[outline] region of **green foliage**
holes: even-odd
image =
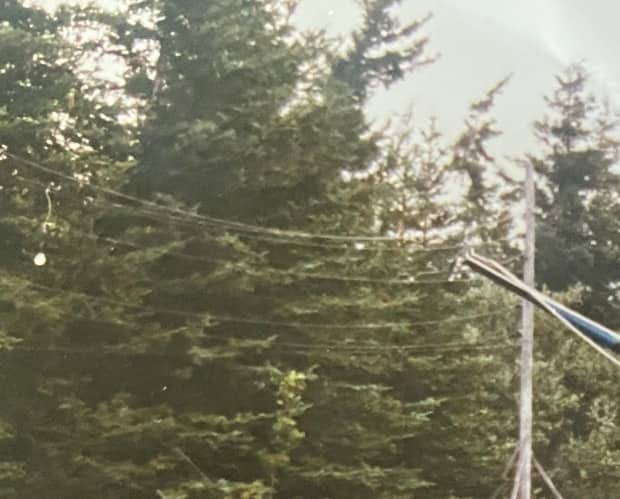
[[[336,59],[333,72],[335,78],[345,83],[359,99],[363,100],[372,88],[381,84],[387,87],[404,77],[407,72],[433,62],[434,58],[427,55],[428,37],[420,36],[419,32],[430,19],[430,15],[402,26],[394,10],[402,0],[365,0],[360,3],[363,9],[363,25],[354,32],[351,46],[344,56]]]
[[[617,121],[609,109],[589,95],[587,86],[588,78],[584,68],[575,65],[558,77],[556,91],[548,100],[550,111],[548,116],[536,124],[537,132],[545,147],[544,155],[534,160],[541,182],[538,198],[540,206],[538,252],[545,256],[538,259],[538,273],[540,281],[554,290],[564,290],[571,286],[579,284],[586,287],[582,308],[584,312],[614,325],[618,322],[613,287],[618,278],[617,267],[619,242],[617,238],[618,208],[617,194],[619,178],[613,167],[617,160]]]
[[[341,273],[340,264],[359,251],[350,246],[313,247],[278,244],[241,225],[205,223],[202,214],[275,227],[331,232],[358,231],[374,235],[367,194],[360,182],[343,182],[341,172],[365,172],[378,147],[350,90],[333,80],[326,66],[311,78],[303,68],[320,66],[323,40],[296,40],[288,23],[270,3],[228,1],[133,3],[125,20],[90,9],[62,10],[48,21],[50,62],[66,77],[63,86],[42,85],[36,125],[29,139],[19,127],[2,138],[10,153],[27,156],[64,173],[62,180],[9,158],[5,171],[5,230],[13,243],[2,273],[2,299],[9,305],[4,355],[15,354],[6,369],[20,380],[2,414],[16,429],[7,439],[25,441],[6,479],[20,497],[40,497],[53,484],[59,496],[170,497],[264,498],[325,494],[344,497],[353,489],[358,497],[406,497],[427,483],[402,456],[402,442],[421,431],[435,405],[430,397],[404,399],[388,390],[366,389],[390,381],[390,372],[401,369],[406,357],[394,349],[376,353],[367,348],[390,346],[379,330],[314,328],[311,324],[360,324],[365,319],[387,322],[393,305],[386,304],[371,316],[360,316],[377,286],[317,279],[311,275]],[[67,66],[101,48],[126,60],[127,93],[134,97],[106,105],[117,90],[109,89],[91,72]],[[126,200],[89,186],[122,187],[167,207],[133,206]],[[382,266],[382,247],[371,251],[370,279],[391,276]],[[72,42],[72,36],[93,29],[107,38],[98,46]],[[4,120],[10,127],[24,111],[7,108]],[[400,292],[400,318],[411,317],[406,301]],[[43,266],[31,264],[36,250],[46,255]],[[404,332],[389,326],[389,338],[404,340]],[[348,332],[354,350],[339,349]],[[133,107],[138,120],[121,120]],[[356,270],[352,259],[345,270],[354,278]],[[141,52],[132,41],[155,49]],[[60,45],[64,58],[51,55]]]
[[[532,158],[538,173],[537,281],[551,289],[565,292],[560,299],[587,315],[612,327],[618,323],[614,292],[618,245],[615,237],[618,211],[617,200],[618,176],[613,167],[617,158],[617,124],[609,109],[588,93],[588,75],[583,67],[575,64],[558,76],[555,90],[547,100],[549,112],[535,125],[544,153]],[[613,497],[618,494],[612,469],[617,459],[617,440],[610,429],[617,425],[617,385],[614,380],[617,368],[582,342],[557,326],[554,321],[545,320],[537,324],[535,451],[567,496]]]
[[[491,496],[513,447],[516,433],[516,300],[491,285],[463,281],[468,275],[455,266],[461,245],[481,244],[485,253],[502,259],[514,255],[507,216],[514,193],[497,181],[501,172],[488,152],[489,141],[499,135],[491,111],[505,80],[472,105],[462,134],[449,144],[432,123],[419,129],[411,119],[380,131],[371,130],[360,104],[377,84],[389,85],[428,61],[422,21],[399,26],[393,0],[363,2],[364,18],[344,55],[320,33],[298,33],[290,23],[294,1],[190,0],[130,1],[114,14],[91,7],[63,8],[52,14],[10,1],[3,4],[0,31],[0,138],[4,156],[0,165],[0,346],[3,404],[0,413],[0,493],[7,497],[72,497],[261,499],[294,498],[469,498]],[[580,72],[559,80],[560,91],[549,103],[562,117],[538,125],[551,150],[536,161],[541,175],[541,277],[554,290],[582,283],[585,311],[611,307],[597,290],[614,283],[615,190],[613,122],[584,97]],[[568,497],[616,497],[613,479],[619,460],[614,430],[618,411],[612,373],[595,354],[568,340],[552,321],[540,317],[536,370],[536,454],[561,482]],[[553,280],[556,243],[576,272],[568,281]],[[118,63],[120,77],[103,76],[94,60]],[[575,219],[586,224],[589,238],[577,238]],[[565,301],[578,303],[574,288]]]

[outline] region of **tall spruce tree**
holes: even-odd
[[[161,303],[174,303],[237,319],[230,322],[214,320],[206,327],[207,338],[191,337],[195,365],[190,383],[209,375],[219,385],[224,374],[237,386],[237,397],[203,406],[202,411],[220,418],[245,409],[267,416],[251,430],[248,423],[240,426],[256,440],[246,451],[248,465],[238,469],[239,449],[226,457],[222,448],[211,454],[192,448],[193,458],[201,469],[212,470],[214,460],[237,467],[211,471],[217,478],[262,484],[265,496],[290,497],[314,495],[373,497],[405,497],[425,483],[399,457],[400,440],[420,429],[429,400],[405,402],[392,394],[381,370],[395,356],[379,338],[398,334],[398,317],[392,317],[388,326],[372,327],[387,322],[385,314],[374,311],[367,298],[373,293],[373,285],[356,282],[356,249],[330,240],[297,240],[294,234],[274,242],[275,232],[213,223],[200,232],[180,233],[186,247],[201,254],[220,255],[221,261],[195,268],[162,262],[157,270],[160,287],[152,296]],[[131,184],[142,197],[164,192],[186,205],[200,203],[199,212],[235,221],[320,232],[363,231],[372,235],[372,217],[353,219],[342,211],[363,207],[355,189],[343,182],[342,172],[365,171],[373,157],[375,144],[364,137],[368,128],[352,92],[315,59],[318,48],[307,41],[305,46],[288,35],[290,29],[261,4],[213,2],[206,10],[184,3],[164,2],[156,36],[160,50],[159,76],[162,82],[142,139],[141,170]],[[228,350],[248,345],[234,360],[217,358],[213,342],[227,341]],[[221,436],[231,449],[238,448],[233,434]],[[349,296],[348,307],[343,306],[342,294]],[[386,277],[374,274],[369,281]]]
[[[29,218],[52,207],[46,221],[46,265],[20,273],[7,264],[5,279],[10,332],[16,335],[9,380],[22,377],[19,393],[7,411],[6,442],[21,439],[11,487],[19,497],[41,497],[52,483],[60,496],[161,497],[301,497],[305,496],[408,497],[426,483],[402,455],[402,442],[421,430],[435,401],[428,397],[401,397],[391,388],[389,374],[404,357],[397,345],[408,338],[401,323],[419,316],[404,303],[398,316],[368,309],[378,281],[393,275],[387,267],[359,283],[356,264],[369,250],[337,240],[312,240],[302,235],[248,227],[247,223],[316,231],[362,231],[375,236],[374,214],[366,194],[343,181],[342,172],[366,171],[376,149],[354,94],[316,60],[322,46],[296,41],[274,2],[171,2],[131,6],[157,18],[156,25],[142,25],[130,13],[121,19],[80,11],[79,20],[107,21],[116,31],[111,38],[129,48],[118,52],[128,59],[129,91],[141,99],[144,112],[137,172],[129,179],[124,175],[131,136],[98,143],[96,137],[114,137],[120,110],[104,113],[103,104],[83,98],[87,119],[57,126],[51,133],[59,149],[36,154],[6,139],[9,151],[46,164],[66,175],[60,193],[49,189],[52,175],[33,175],[24,180],[38,189],[28,206],[15,184],[8,211]],[[101,191],[101,186],[125,184],[129,192],[161,203],[162,207]],[[61,58],[50,58],[68,74],[71,102],[83,87]],[[20,243],[43,238],[38,223],[22,224]],[[136,46],[156,46],[157,61],[135,62]],[[19,364],[20,355],[35,354],[46,360],[34,366]],[[404,280],[415,270],[395,263]],[[371,254],[382,254],[385,243],[373,242]],[[360,209],[360,215],[347,215],[345,210]],[[77,139],[92,133],[88,144]],[[7,165],[21,164],[14,156]]]
[[[539,180],[537,234],[537,280],[539,285],[564,293],[563,298],[575,308],[611,327],[618,325],[615,289],[618,250],[617,229],[618,204],[617,200],[618,176],[614,169],[617,158],[617,122],[609,107],[589,93],[587,70],[575,64],[556,77],[556,90],[547,98],[548,112],[534,127],[544,152],[529,158],[536,166]],[[544,321],[538,330],[536,376],[537,383],[535,451],[557,478],[564,494],[587,497],[615,497],[618,493],[617,482],[612,478],[619,461],[617,440],[609,430],[617,424],[618,387],[614,380],[617,369],[603,357],[555,324]]]
[[[500,239],[504,230],[491,186],[481,180],[493,163],[480,152],[492,135],[488,98],[473,108],[464,139],[447,146],[432,126],[415,138],[401,132],[392,140],[370,132],[360,106],[375,84],[389,84],[425,59],[425,39],[416,35],[420,23],[398,27],[391,9],[398,1],[365,2],[365,17],[349,54],[331,52],[324,37],[296,33],[287,21],[292,2],[231,0],[167,1],[133,2],[117,16],[90,9],[64,10],[55,17],[11,2],[2,43],[11,48],[0,96],[8,102],[0,132],[9,152],[45,164],[66,176],[62,179],[10,157],[2,164],[3,214],[2,315],[3,384],[10,396],[1,413],[2,442],[9,458],[2,463],[4,492],[15,497],[46,497],[51,488],[58,497],[264,498],[319,497],[477,497],[491,493],[510,450],[514,388],[512,300],[491,288],[472,286],[449,272],[456,252],[436,247]],[[91,73],[72,70],[72,62],[89,54],[107,52],[123,59],[127,83],[116,106],[108,104],[120,94]],[[450,213],[456,202],[444,200],[444,184],[462,171],[472,182],[457,217]],[[79,45],[69,32],[94,29],[106,34],[106,43]],[[478,205],[476,229],[463,238],[463,213]],[[352,233],[400,238],[391,241],[338,238]],[[406,49],[381,52],[387,44],[408,41]],[[579,441],[593,453],[597,435]],[[39,250],[47,259],[39,268],[32,259]]]
[[[619,176],[613,168],[617,160],[618,142],[617,137],[617,120],[604,105],[589,93],[587,72],[581,66],[573,66],[557,77],[557,87],[548,100],[548,115],[536,124],[536,131],[545,149],[542,156],[535,159],[540,185],[538,200],[540,210],[537,249],[540,254],[537,272],[540,283],[545,284],[553,290],[564,290],[573,285],[579,284],[586,287],[582,309],[587,313],[612,325],[616,325],[614,285],[618,278],[617,266],[619,242],[617,238],[618,203],[617,196]]]
[[[422,345],[441,343],[454,346],[450,350],[428,357],[411,353],[398,376],[396,385],[406,397],[430,397],[438,402],[423,433],[407,442],[405,454],[431,484],[424,492],[424,497],[475,497],[491,495],[497,486],[501,470],[512,451],[515,428],[515,325],[514,300],[486,285],[481,287],[453,282],[452,286],[443,286],[422,290],[417,297],[417,310],[432,322],[426,327],[412,331],[412,337]],[[401,131],[389,133],[382,150],[382,159],[370,179],[375,189],[375,204],[383,230],[404,235],[419,242],[407,258],[419,261],[421,275],[427,272],[436,280],[446,279],[451,273],[433,275],[438,269],[450,270],[463,245],[484,243],[478,250],[501,259],[514,252],[506,238],[509,222],[503,214],[506,209],[493,182],[496,170],[488,150],[489,143],[497,134],[490,112],[497,86],[482,102],[473,104],[464,131],[453,144],[449,142],[436,130],[433,122],[417,130],[413,121],[404,121]],[[394,308],[411,290],[404,289],[393,295],[391,304]],[[481,317],[471,322],[450,321],[469,314]],[[422,258],[417,251],[425,248],[429,250]],[[459,273],[453,273],[451,277],[458,281]]]
[[[333,74],[339,80],[347,84],[357,98],[363,101],[374,87],[381,84],[387,87],[401,79],[410,71],[433,62],[436,58],[429,55],[427,49],[429,38],[419,34],[420,30],[431,19],[431,15],[415,21],[402,25],[395,10],[402,0],[363,0],[359,2],[362,8],[362,26],[354,32],[351,46],[344,55],[336,57],[333,64]]]
[[[105,293],[97,273],[108,274],[108,289],[122,285],[118,279],[124,273],[122,269],[103,268],[100,250],[84,243],[67,230],[73,226],[91,230],[92,214],[99,211],[86,186],[91,180],[103,186],[115,186],[127,167],[130,138],[126,129],[117,122],[118,108],[93,98],[93,82],[81,79],[72,63],[80,56],[65,35],[72,27],[73,19],[69,11],[63,9],[54,15],[10,1],[2,3],[0,38],[2,48],[0,141],[4,147],[1,174],[2,232],[2,322],[3,388],[8,400],[2,407],[3,451],[2,492],[6,497],[39,497],[48,495],[52,489],[60,498],[105,493],[106,486],[95,472],[85,478],[79,472],[88,458],[83,450],[97,438],[75,438],[88,423],[80,417],[83,400],[92,380],[93,355],[80,356],[80,349],[85,347],[97,357],[103,336],[108,341],[110,331],[84,313],[83,305],[65,294],[64,289],[76,285],[95,294]],[[15,157],[42,162],[62,176],[36,169]],[[116,293],[129,301],[132,290],[131,280],[126,291]],[[115,332],[120,335],[124,329],[120,325]]]

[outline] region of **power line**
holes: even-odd
[[[414,242],[405,238],[389,236],[343,235],[319,233],[313,233],[302,231],[281,229],[249,224],[198,214],[187,210],[161,205],[155,202],[127,194],[108,188],[90,183],[86,184],[78,179],[54,169],[11,153],[5,152],[6,156],[25,165],[82,186],[86,186],[95,190],[153,209],[169,213],[175,216],[182,216],[196,223],[200,222],[209,226],[218,226],[228,230],[248,233],[253,235],[260,234],[266,234],[278,238],[287,237],[291,239],[336,241],[342,243],[396,242],[402,244],[410,244]],[[442,250],[463,249],[464,245],[454,245],[456,246],[442,248]]]
[[[346,353],[352,355],[371,355],[403,352],[416,355],[435,356],[449,353],[492,352],[515,348],[517,345],[503,344],[490,344],[484,341],[471,342],[465,341],[455,341],[424,343],[409,343],[385,345],[367,341],[354,343],[350,340],[339,341],[299,342],[281,340],[276,336],[264,338],[246,338],[217,336],[206,333],[202,336],[208,340],[228,343],[221,346],[212,346],[203,348],[223,348],[243,350],[277,348],[284,349],[286,353],[300,354],[321,352],[326,354],[335,353]],[[139,350],[131,351],[131,344],[120,347],[109,347],[98,345],[96,349],[69,347],[30,347],[19,344],[3,351],[7,353],[12,352],[34,353],[43,352],[65,355],[111,355],[123,357],[184,358],[191,357],[191,352],[159,352]],[[124,321],[110,321],[94,318],[83,314],[61,311],[61,315],[74,319],[83,319],[100,324],[125,327],[133,331],[140,331],[134,325]],[[441,324],[449,322],[463,322],[500,315],[503,312],[496,312],[431,321],[421,321],[416,324]],[[160,333],[169,334],[182,331],[189,326],[185,326]],[[235,341],[245,341],[250,343],[234,345]]]
[[[309,350],[321,350],[327,352],[333,350],[337,352],[367,353],[372,354],[374,353],[397,352],[401,351],[413,353],[425,353],[429,355],[434,355],[442,353],[473,351],[481,352],[509,349],[514,349],[515,345],[491,345],[487,342],[477,342],[473,343],[461,342],[447,342],[443,344],[439,343],[424,345],[414,345],[410,344],[398,345],[335,345],[327,345],[320,343],[314,344],[306,343],[274,342],[275,345],[302,351]]]
[[[473,351],[480,352],[514,349],[517,345],[503,344],[490,344],[484,341],[471,342],[463,341],[456,341],[425,343],[410,343],[386,345],[368,342],[355,344],[347,340],[341,341],[297,342],[280,340],[275,336],[264,338],[247,338],[214,336],[205,333],[205,339],[229,343],[218,348],[257,349],[266,349],[270,347],[279,347],[298,353],[320,351],[327,353],[336,352],[345,352],[353,354],[371,354],[402,351],[410,353],[436,355],[444,353]],[[186,352],[156,352],[132,351],[125,345],[121,347],[107,347],[98,345],[96,350],[87,348],[63,347],[26,347],[18,345],[4,351],[18,351],[35,353],[40,351],[63,354],[92,354],[128,356],[177,357],[185,357],[190,355]],[[139,330],[128,322],[110,321],[92,318],[82,314],[63,312],[62,315],[75,319],[84,319],[101,324],[127,327],[134,332]],[[464,321],[497,315],[498,314],[481,314],[474,316],[455,318],[454,320]],[[182,327],[162,333],[170,334],[181,331],[187,327]],[[233,341],[249,341],[248,345],[233,345]]]
[[[351,276],[310,272],[304,272],[287,269],[281,269],[269,265],[267,272],[284,276],[298,277],[306,279],[363,283],[374,284],[403,285],[422,285],[439,284],[472,282],[468,279],[451,279],[425,280],[421,281],[416,279],[423,276],[444,275],[449,274],[450,270],[436,271],[422,271],[408,278],[378,278],[359,276]],[[130,248],[136,250],[147,251],[153,248],[127,241],[95,234],[90,234],[79,229],[72,228],[71,232],[78,234],[82,237],[96,242],[103,241],[112,245]],[[167,250],[165,256],[172,256],[192,261],[205,262],[226,262],[230,260],[226,259],[202,255],[194,255],[182,252],[171,250]],[[25,217],[34,222],[34,219]],[[259,274],[254,273],[255,276]]]
[[[477,256],[473,256],[467,257],[467,264],[477,269],[484,275],[494,280],[500,277],[504,286],[512,291],[516,294],[526,298],[557,319],[571,331],[617,366],[620,367],[620,360],[603,348],[589,337],[566,318],[559,310],[569,310],[553,300],[547,297],[534,288],[527,286],[515,276],[496,262],[489,260],[483,261]],[[595,324],[587,318],[581,317],[581,319],[589,322]],[[609,333],[615,337],[616,334],[609,330]],[[575,312],[570,312],[578,317],[580,315]],[[603,326],[597,325],[599,327],[603,328]]]
[[[487,343],[449,344],[442,345],[438,344],[433,348],[413,348],[405,345],[388,349],[380,347],[354,349],[330,346],[307,344],[293,344],[285,342],[275,342],[273,346],[284,348],[277,354],[316,354],[317,352],[325,354],[336,353],[345,353],[358,356],[372,356],[389,352],[403,352],[423,357],[433,357],[445,354],[462,353],[478,353],[495,352],[515,349],[515,345],[491,345]],[[16,346],[9,349],[0,350],[0,354],[6,354],[20,353],[37,355],[43,353],[62,355],[107,356],[112,356],[132,358],[152,358],[156,359],[171,358],[186,359],[191,357],[191,352],[162,352],[135,350],[125,348],[107,348],[99,346],[94,348],[58,347],[36,347]],[[228,348],[235,348],[231,345],[224,345]],[[252,347],[247,347],[248,351]]]
[[[426,271],[422,271],[408,278],[399,279],[397,278],[377,278],[358,276],[348,276],[344,275],[303,272],[287,269],[282,269],[270,267],[269,271],[279,274],[318,280],[325,280],[351,282],[403,285],[430,284],[441,284],[449,282],[463,283],[472,281],[469,279],[453,279],[429,281],[417,281],[417,277],[436,275],[442,275],[449,274],[450,270]],[[126,241],[95,234],[89,234],[78,229],[71,229],[75,232],[88,239],[95,241],[104,241],[114,245],[127,247],[139,250],[146,251],[150,249],[149,247]],[[218,262],[229,261],[221,258],[211,257],[200,255],[193,255],[182,252],[172,251],[167,251],[165,255],[170,255],[189,260],[209,262]]]
[[[341,251],[352,250],[358,252],[377,251],[377,248],[360,244],[353,247],[347,244],[339,243],[332,244],[323,242],[315,242],[304,240],[294,240],[271,237],[258,234],[235,233],[235,237],[242,239],[254,240],[274,244],[314,248],[325,250],[337,250]],[[437,245],[432,247],[407,248],[383,247],[379,251],[386,252],[396,252],[403,253],[408,256],[419,254],[445,253],[496,245],[502,242],[510,242],[509,238],[498,241],[476,244]],[[158,222],[165,220],[192,227],[198,226],[207,228],[211,230],[227,230],[199,220],[192,220],[167,213],[162,218],[162,212],[143,207],[139,208],[131,207],[131,215],[137,214],[148,217]],[[38,181],[26,178],[20,175],[15,175],[17,179],[27,184],[36,186],[46,191],[50,186]],[[93,202],[105,208],[111,206],[117,209],[128,210],[128,206],[107,200],[105,204],[97,201]],[[408,245],[415,244],[414,240],[405,240]],[[209,235],[210,239],[217,240],[216,236]]]
[[[62,295],[72,295],[92,302],[118,306],[125,308],[145,311],[151,313],[196,318],[203,320],[211,320],[216,322],[261,325],[296,329],[309,328],[335,330],[375,330],[392,329],[406,327],[436,325],[454,322],[462,322],[479,319],[484,317],[497,316],[503,314],[503,310],[466,316],[424,321],[410,321],[351,324],[331,323],[320,323],[283,321],[210,314],[209,312],[194,312],[130,304],[122,301],[61,288],[47,286],[22,279],[24,286]]]
[[[449,271],[422,271],[408,278],[399,279],[397,278],[377,278],[358,276],[350,276],[335,274],[329,274],[299,271],[269,267],[267,271],[279,275],[297,277],[314,280],[321,280],[378,284],[401,285],[436,284],[441,284],[449,282],[470,282],[470,279],[434,280],[418,281],[416,279],[422,276],[441,275],[449,274]],[[138,250],[148,250],[148,247],[125,241],[98,235],[92,235],[79,231],[81,235],[92,240],[101,240],[115,245],[129,247]],[[209,257],[202,255],[191,255],[183,252],[173,251],[167,251],[166,254],[189,260],[207,262],[224,262],[229,260],[221,258]]]
[[[359,276],[348,276],[336,274],[329,274],[297,271],[289,269],[280,269],[272,266],[269,271],[280,275],[296,277],[307,279],[377,284],[400,285],[416,285],[458,283],[470,282],[468,279],[458,279],[436,280],[418,281],[419,277],[425,276],[450,274],[450,270],[428,271],[422,271],[407,278],[378,278]],[[139,250],[149,250],[146,246],[127,241],[95,234],[91,234],[72,227],[71,231],[93,241],[104,241],[117,246],[122,246]],[[165,254],[189,260],[211,262],[228,261],[220,258],[201,255],[193,255],[178,251],[168,250]],[[408,252],[408,254],[419,252],[438,252],[456,249],[467,248],[467,246],[446,246],[433,248],[424,248]],[[19,176],[20,180],[47,190],[45,184]],[[34,222],[34,218],[24,217]]]
[[[93,201],[93,203],[105,208],[110,207],[123,210],[130,209],[131,215],[138,215],[149,217],[153,220],[160,222],[165,220],[192,227],[205,227],[211,230],[227,231],[231,229],[199,220],[183,218],[178,215],[166,213],[146,207],[137,208],[106,200],[106,202]],[[237,238],[290,246],[296,246],[330,250],[348,250],[353,249],[357,252],[377,251],[377,248],[360,244],[353,247],[349,244],[343,243],[330,243],[278,238],[252,233],[234,233]],[[441,245],[411,249],[388,247],[382,247],[380,251],[387,252],[401,252],[406,251],[407,255],[423,253],[434,253],[458,251],[465,249],[473,249],[484,246],[496,245],[490,242],[477,245],[458,244],[454,245]],[[49,188],[49,184],[26,178],[20,175],[14,176],[22,182],[40,188],[44,191]],[[403,240],[409,245],[414,244],[414,240]],[[215,235],[209,237],[216,239]]]
[[[138,214],[159,222],[168,220],[175,223],[192,227],[198,226],[216,231],[230,231],[231,229],[201,220],[191,219],[174,214],[167,213],[144,206],[137,208],[106,200],[106,204],[96,201],[92,202],[105,208],[111,207],[122,210],[130,209],[131,216]],[[377,251],[377,248],[359,244],[353,247],[347,243],[330,243],[272,237],[254,233],[234,232],[237,238],[282,245],[304,247],[328,250],[349,250],[353,249],[357,252]],[[496,244],[495,242],[477,245],[467,245],[463,244],[449,245],[441,245],[411,249],[407,249],[383,246],[380,251],[387,252],[401,252],[406,251],[407,255],[423,253],[433,253],[458,251],[469,248],[473,249],[484,246]],[[43,183],[17,175],[16,178],[27,184],[36,186],[45,191],[50,186]],[[412,240],[401,241],[409,245],[416,243]],[[77,179],[69,178],[73,182],[82,185]],[[156,205],[162,208],[167,208],[162,205]],[[89,183],[90,187],[97,187]],[[216,236],[211,236],[214,240]]]
[[[455,278],[418,280],[424,276],[443,275],[450,274],[450,270],[426,271],[421,271],[407,278],[378,278],[359,276],[349,276],[337,274],[306,272],[268,266],[267,272],[278,275],[314,280],[349,282],[373,284],[416,286],[441,285],[456,285],[476,282],[471,279],[459,279]],[[78,229],[70,229],[85,238],[96,242],[101,241],[114,245],[145,251],[152,249],[146,246],[137,244],[132,242],[95,234],[89,234]],[[193,255],[186,253],[167,249],[165,256],[173,256],[193,261],[208,262],[227,262],[231,260],[202,255]],[[252,272],[253,277],[259,276],[259,272]],[[30,220],[35,221],[31,218],[24,217]]]
[[[269,234],[275,236],[285,236],[293,238],[310,239],[319,239],[346,242],[397,242],[402,243],[404,239],[391,236],[343,235],[316,233],[311,233],[303,231],[281,229],[250,224],[203,215],[178,208],[164,206],[149,200],[144,199],[101,186],[88,183],[87,186],[95,190],[146,206],[178,215],[182,215],[189,218],[220,225],[236,230],[248,232],[257,232]],[[5,151],[6,156],[25,165],[39,170],[54,176],[82,185],[80,180],[52,168]]]

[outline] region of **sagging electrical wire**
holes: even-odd
[[[319,353],[325,356],[334,353],[342,353],[362,357],[371,357],[389,352],[398,353],[405,353],[411,356],[419,357],[432,358],[448,354],[487,353],[515,350],[517,347],[513,345],[490,345],[486,343],[474,343],[450,346],[449,344],[440,347],[425,349],[402,348],[397,348],[386,350],[381,348],[365,349],[344,349],[337,347],[325,347],[320,345],[314,346],[307,344],[300,346],[289,345],[285,343],[278,343],[274,345],[284,349],[279,351],[277,355],[315,355]],[[126,348],[118,349],[113,349],[97,347],[93,349],[69,347],[35,347],[15,346],[8,349],[0,349],[0,355],[22,354],[37,355],[44,353],[65,356],[116,357],[133,359],[142,358],[159,360],[164,359],[191,359],[191,352],[161,352],[130,350]]]
[[[381,330],[400,329],[408,327],[426,326],[473,320],[485,317],[502,315],[503,310],[455,318],[424,321],[412,321],[390,322],[349,324],[335,323],[318,323],[295,321],[286,321],[272,320],[249,317],[240,317],[212,314],[208,312],[193,312],[180,310],[131,304],[118,300],[60,288],[43,285],[21,278],[24,288],[36,289],[57,295],[69,295],[86,300],[90,302],[99,303],[156,314],[169,315],[178,317],[199,319],[205,323],[232,323],[269,326],[296,329],[356,330]]]
[[[495,261],[481,257],[472,252],[466,259],[466,264],[487,277],[497,282],[514,293],[526,299],[555,318],[574,334],[618,367],[620,367],[620,360],[600,345],[604,345],[617,353],[620,349],[620,335],[613,331],[565,307],[554,300],[544,295],[534,288],[527,285],[508,270]],[[598,342],[594,341],[594,337]]]
[[[147,207],[131,207],[108,200],[104,202],[92,199],[91,203],[106,209],[112,208],[120,210],[130,210],[130,216],[140,215],[157,222],[167,221],[180,225],[185,225],[193,229],[197,226],[213,231],[229,231],[230,229],[201,221],[167,213]],[[279,238],[256,234],[234,232],[235,237],[244,240],[257,241],[277,245],[295,246],[325,250],[336,250],[340,251],[353,250],[359,252],[377,251],[377,248],[358,243],[352,245],[348,243],[330,243]],[[410,248],[416,241],[406,240],[408,248],[398,247],[382,246],[380,252],[404,252],[408,255],[452,252],[495,245],[498,243],[484,243],[477,245],[456,244],[452,245],[438,245],[431,247]],[[15,178],[29,185],[46,189],[50,186],[41,182],[26,178],[20,175],[15,175]],[[216,240],[218,236],[208,235],[211,239]],[[82,186],[84,184],[78,181],[78,185]]]
[[[5,151],[5,156],[24,165],[46,173],[115,197],[139,204],[148,208],[169,213],[176,216],[182,216],[189,220],[195,221],[222,227],[231,231],[253,234],[264,234],[279,238],[311,240],[336,241],[342,243],[363,243],[392,242],[400,244],[409,244],[416,241],[411,241],[406,238],[391,236],[343,235],[319,233],[313,233],[296,230],[290,230],[267,227],[233,221],[199,214],[186,210],[162,205],[155,202],[127,194],[105,187],[89,183],[85,183],[81,180],[52,168]],[[458,249],[462,249],[461,244]]]
[[[374,355],[390,353],[405,353],[418,356],[434,356],[457,352],[491,352],[517,348],[515,344],[491,345],[487,342],[479,341],[458,341],[423,343],[409,343],[386,345],[366,342],[353,344],[352,340],[336,341],[322,341],[310,343],[281,340],[276,336],[258,339],[216,336],[204,332],[201,336],[208,340],[221,342],[226,344],[201,348],[224,348],[241,350],[264,350],[277,348],[279,353],[298,354],[306,353],[311,354],[322,353],[326,355],[333,353],[344,353],[352,355]],[[132,351],[130,344],[119,347],[109,347],[98,345],[96,349],[56,346],[46,347],[25,346],[18,344],[2,351],[6,353],[15,352],[34,353],[45,352],[63,355],[87,355],[98,356],[113,355],[123,357],[184,358],[191,357],[191,349],[186,352],[161,352],[138,350]],[[124,322],[93,319],[85,315],[63,312],[64,316],[73,319],[87,320],[104,325],[122,326],[132,331],[139,331],[134,325]],[[437,321],[433,323],[464,322],[498,315],[497,313],[472,315]],[[167,334],[182,332],[190,326],[186,326],[162,333]],[[233,344],[248,340],[249,344]]]
[[[449,275],[452,270],[421,271],[412,276],[405,278],[379,278],[359,276],[346,276],[334,274],[307,272],[271,267],[269,271],[278,275],[303,278],[304,279],[364,283],[371,284],[402,285],[425,285],[469,282],[469,279],[461,279],[449,278],[445,280],[419,280],[422,276],[443,275]],[[148,250],[148,247],[127,241],[95,234],[87,233],[78,229],[71,229],[71,231],[93,241],[103,241],[112,245],[130,248],[137,250]],[[166,252],[166,256],[170,255],[188,260],[211,262],[225,261],[223,259],[202,255],[192,255],[182,252],[170,250]],[[19,177],[23,182],[44,188],[49,204],[49,188],[42,183]],[[426,252],[443,251],[450,249],[463,248],[463,246],[453,246],[449,247],[442,247],[434,249],[426,248],[421,250]]]
[[[287,269],[282,269],[271,266],[267,268],[268,273],[284,277],[294,277],[311,280],[345,282],[368,284],[403,285],[405,286],[436,285],[453,283],[458,284],[473,282],[469,279],[450,279],[420,280],[422,277],[448,275],[450,270],[426,271],[421,271],[407,278],[379,278],[359,276],[351,276],[311,272],[305,272]],[[78,229],[71,229],[71,232],[91,241],[107,243],[114,247],[123,247],[139,251],[147,251],[151,248],[128,241],[85,232]],[[227,262],[227,259],[204,255],[197,255],[171,250],[167,250],[164,255],[192,261],[210,263]],[[260,273],[250,273],[256,277]]]

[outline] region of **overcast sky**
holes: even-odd
[[[400,13],[404,21],[435,14],[425,31],[430,37],[429,54],[440,53],[439,61],[413,74],[387,91],[378,91],[369,104],[368,110],[371,118],[382,119],[396,116],[413,105],[416,118],[420,123],[434,115],[445,134],[451,136],[459,131],[469,103],[479,98],[498,81],[512,73],[513,77],[497,104],[495,113],[504,135],[495,142],[494,151],[502,155],[517,154],[526,150],[532,143],[531,124],[544,111],[543,95],[553,89],[553,75],[572,62],[584,61],[593,77],[594,89],[620,109],[620,59],[616,54],[620,41],[617,27],[620,16],[620,2],[608,0],[402,0]],[[345,36],[361,21],[355,0],[302,0],[294,20],[302,27],[327,29],[330,34]],[[47,6],[57,5],[63,0],[35,0]],[[118,0],[95,0],[99,4],[109,6],[117,4]]]
[[[458,131],[470,102],[480,97],[497,82],[510,73],[515,75],[497,103],[496,115],[505,135],[496,141],[495,151],[501,154],[516,154],[528,148],[532,140],[531,123],[540,116],[544,108],[542,96],[553,88],[553,75],[572,62],[584,61],[593,76],[596,91],[609,97],[614,104],[620,104],[620,60],[616,54],[620,41],[617,26],[620,15],[620,3],[612,0],[458,0],[403,0],[401,9],[403,20],[421,17],[430,12],[435,15],[425,31],[430,35],[429,52],[442,54],[438,62],[412,75],[386,92],[378,92],[369,105],[370,116],[382,118],[396,115],[412,103],[416,115],[420,121],[435,115],[445,134],[452,135]],[[359,21],[354,0],[303,0],[297,15],[297,22],[304,27],[324,27],[334,34],[346,35]]]

